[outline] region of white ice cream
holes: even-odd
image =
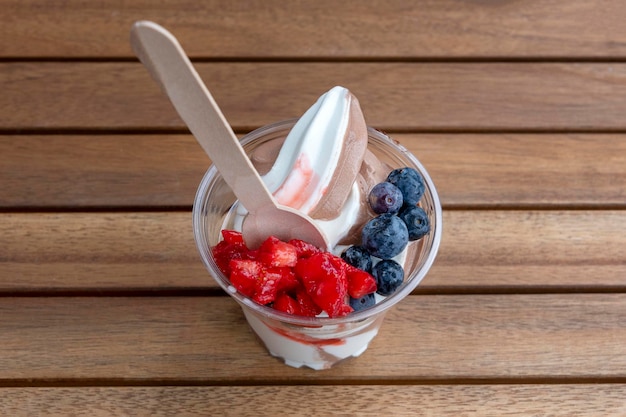
[[[271,170],[262,177],[267,186],[279,203],[295,208],[307,214],[316,206],[328,187],[337,167],[348,127],[350,114],[350,104],[349,91],[342,87],[334,87],[320,97],[316,103],[307,110],[290,131]]]
[[[350,137],[350,129],[354,122],[349,118],[354,117],[354,98],[346,88],[337,86],[321,96],[314,105],[310,107],[296,123],[286,138],[272,167],[262,178],[269,190],[280,204],[297,209],[306,214],[311,214],[331,187],[338,170],[344,148]],[[348,232],[357,219],[361,204],[360,188],[354,180],[348,188],[350,191],[345,199],[338,216],[328,219],[314,218],[318,225],[327,236],[330,246],[334,247]],[[237,215],[243,219],[247,212],[243,206],[238,206]],[[361,154],[358,165],[362,159]]]

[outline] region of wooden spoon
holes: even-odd
[[[295,238],[309,242],[325,250],[329,249],[328,239],[310,217],[292,208],[278,204],[253,166],[226,119],[175,37],[161,26],[149,21],[137,21],[131,29],[131,45],[136,55],[165,92],[181,117],[236,196],[249,212],[243,224],[243,235],[249,247],[255,248],[268,236],[273,235],[283,240]]]

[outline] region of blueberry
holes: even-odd
[[[408,244],[408,230],[405,223],[398,216],[388,213],[377,216],[366,223],[362,230],[362,245],[373,256],[384,259],[389,259],[401,253]]]
[[[418,240],[429,232],[430,228],[430,224],[429,219],[425,211],[420,206],[405,206],[399,213],[398,215],[405,223],[407,227],[410,241]]]
[[[425,187],[423,177],[415,169],[408,167],[394,169],[387,177],[387,181],[397,186],[402,191],[403,199],[405,205],[415,205],[418,203],[425,191]]]
[[[369,252],[363,247],[358,245],[353,245],[348,248],[341,253],[341,258],[349,264],[355,267],[370,273],[372,266],[372,259]]]
[[[397,213],[400,209],[403,203],[403,198],[402,193],[399,188],[389,182],[383,182],[375,185],[371,190],[368,196],[368,199],[370,206],[374,212],[378,214],[387,213]]]
[[[376,301],[375,300],[375,294],[371,293],[357,299],[351,297],[349,301],[350,306],[355,310],[353,311],[358,311],[375,305]]]
[[[389,260],[383,260],[379,262],[373,267],[372,274],[376,280],[378,288],[376,292],[384,296],[387,296],[393,293],[402,283],[404,279],[404,271],[401,265],[396,262],[396,261],[388,259]]]

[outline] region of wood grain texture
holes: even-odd
[[[96,382],[100,384],[157,381],[164,385],[175,381],[237,384],[244,382],[264,384],[311,382],[365,381],[382,383],[391,381],[416,382],[463,380],[513,382],[524,378],[528,381],[551,380],[613,380],[626,378],[626,326],[626,294],[547,294],[543,295],[483,295],[409,296],[389,312],[377,337],[362,356],[323,372],[286,367],[268,355],[249,330],[239,306],[228,297],[71,297],[14,297],[2,300],[0,329],[3,339],[0,349],[1,384],[31,381]]]
[[[10,292],[47,291],[108,291],[209,289],[218,287],[202,265],[194,243],[190,212],[104,213],[80,213],[0,213],[0,291]],[[424,291],[524,291],[532,290],[623,291],[626,284],[626,259],[623,230],[626,226],[626,211],[561,211],[469,210],[465,211],[444,211],[442,243],[435,264],[419,288]]]
[[[0,388],[0,408],[16,417],[37,415],[42,417],[67,416],[134,416],[167,417],[174,415],[182,417],[203,416],[271,416],[351,415],[370,416],[390,415],[397,416],[452,416],[483,417],[487,415],[510,416],[527,415],[565,417],[617,416],[626,413],[623,399],[626,395],[626,386],[622,384],[531,385],[392,385],[276,386],[144,387],[28,388]]]
[[[300,116],[321,94],[337,84],[347,87],[358,97],[369,125],[389,131],[534,130],[626,130],[626,122],[622,116],[626,107],[626,63],[493,63],[345,62],[340,63],[246,62],[198,63],[198,70],[231,125],[240,132],[276,121]],[[140,63],[82,62],[0,62],[0,87],[4,93],[0,96],[0,129],[186,129],[168,101]]]
[[[335,2],[331,0],[294,2],[277,0],[240,4],[225,0],[199,2],[188,0],[136,0],[129,2],[86,2],[79,0],[52,2],[44,0],[3,0],[0,4],[0,17],[4,23],[0,31],[0,57],[129,57],[131,53],[128,43],[128,33],[133,22],[140,19],[153,19],[173,32],[192,56],[215,58],[321,58],[402,58],[569,57],[626,57],[626,38],[622,25],[626,14],[619,0],[584,1],[574,0],[557,6],[551,2],[532,0],[520,2],[482,1],[460,2],[452,0],[390,1],[372,0]]]
[[[194,244],[191,213],[114,213],[2,214],[1,228],[5,234],[0,238],[2,251],[1,276],[7,288],[40,288],[44,290],[77,290],[97,287],[105,290],[160,289],[217,286],[204,268]]]
[[[0,0],[0,351],[0,414],[13,416],[396,415],[484,416],[489,415],[577,416],[626,415],[626,154],[626,8],[622,0],[572,1],[424,0],[252,0],[154,0],[96,1]],[[358,96],[368,124],[392,134],[424,163],[436,183],[444,206],[443,240],[436,262],[417,290],[389,312],[377,338],[363,355],[324,372],[289,368],[267,354],[249,329],[238,305],[222,292],[203,266],[194,244],[190,212],[195,190],[210,161],[195,142],[169,102],[130,50],[130,25],[141,18],[161,23],[179,39],[238,134],[275,121],[299,116],[325,91],[339,83]]]
[[[465,207],[582,207],[613,208],[626,206],[626,138],[620,134],[407,134],[391,133],[391,137],[404,145],[425,165],[436,185],[444,208]],[[0,207],[8,209],[31,208],[49,209],[84,208],[191,207],[197,187],[210,162],[191,135],[116,135],[0,135]]]
[[[61,208],[118,207],[134,208],[141,207],[191,207],[197,187],[211,162],[191,135],[44,135],[40,136],[22,135],[0,136],[0,176],[2,180],[0,191],[0,205],[5,208]]]
[[[444,207],[497,207],[502,206],[518,208],[547,207],[624,207],[626,203],[626,137],[617,134],[607,135],[573,134],[496,134],[483,135],[451,134],[431,135],[393,135],[424,163],[434,181]]]

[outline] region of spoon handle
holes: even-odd
[[[250,161],[229,124],[176,38],[164,28],[150,21],[139,21],[134,24],[131,30],[131,44],[134,52],[168,96],[178,113],[240,201],[251,212],[270,205],[276,206],[276,202]]]

